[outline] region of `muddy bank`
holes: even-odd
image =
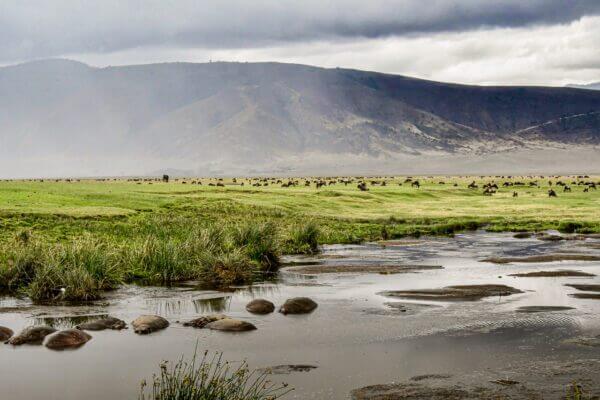
[[[439,374],[426,375],[421,379],[413,379],[400,383],[373,385],[351,391],[351,400],[415,400],[420,399],[443,400],[480,400],[565,399],[597,399],[600,394],[600,380],[597,372],[600,367],[600,359],[586,359],[572,362],[548,361],[516,365],[507,370],[489,371],[480,371],[476,373],[458,376]],[[575,396],[577,392],[584,394],[579,397]]]
[[[286,271],[302,274],[313,275],[317,274],[338,273],[370,273],[389,274],[408,273],[429,270],[443,269],[443,267],[438,265],[413,265],[409,264],[387,265],[383,264],[375,265],[334,265],[310,265],[287,268]]]
[[[411,299],[446,301],[476,301],[487,297],[498,296],[508,296],[523,292],[515,288],[504,285],[458,285],[435,289],[412,290],[396,291],[385,291],[378,294],[390,297],[397,297]]]
[[[562,306],[523,306],[516,309],[516,312],[523,313],[534,313],[551,312],[566,311],[575,309],[574,307]]]
[[[488,262],[497,264],[518,263],[538,263],[562,261],[600,261],[600,256],[585,254],[564,254],[546,254],[521,257],[491,257],[480,260],[483,262]]]
[[[533,272],[521,273],[509,274],[509,276],[518,277],[529,277],[527,278],[536,277],[592,277],[597,276],[593,274],[580,271],[570,270],[558,270],[556,271],[537,271]]]
[[[565,286],[574,288],[581,291],[594,292],[600,292],[600,284],[565,284]]]
[[[574,294],[570,294],[570,296],[579,299],[583,299],[600,300],[600,293],[572,293]]]

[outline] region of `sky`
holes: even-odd
[[[600,81],[600,0],[300,0],[46,0],[3,0],[0,4],[0,66],[47,58],[69,58],[97,66],[120,65],[183,61],[190,62],[225,61],[273,61],[299,63],[328,67],[344,67],[407,75],[441,81],[481,84],[519,84],[560,85]]]

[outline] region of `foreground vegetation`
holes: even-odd
[[[556,229],[566,232],[600,232],[600,193],[591,186],[600,179],[593,177],[481,177],[278,179],[183,179],[167,182],[155,180],[0,181],[0,289],[26,295],[37,301],[66,300],[90,300],[123,283],[166,284],[184,280],[197,280],[204,284],[218,286],[245,283],[277,271],[281,253],[314,253],[322,243],[347,243],[424,235],[448,235],[460,231],[483,228],[494,231],[528,231]],[[484,186],[493,182],[499,187],[486,195]],[[548,190],[554,190],[557,196],[549,197]],[[356,187],[364,182],[363,191]],[[565,184],[572,190],[564,192]]]
[[[290,392],[286,385],[277,385],[269,381],[266,372],[251,371],[248,367],[247,363],[243,362],[236,366],[222,360],[222,356],[218,354],[210,356],[206,352],[200,361],[194,356],[190,362],[182,360],[170,367],[168,362],[163,362],[160,366],[160,373],[154,376],[151,385],[143,381],[141,386],[140,400],[275,400]]]

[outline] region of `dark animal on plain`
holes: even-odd
[[[478,185],[474,182],[476,181],[472,181],[468,186],[469,189],[477,189],[478,187]]]
[[[494,194],[495,192],[496,194],[495,190],[492,189],[488,187],[486,187],[483,192],[483,195],[487,195],[490,196]]]
[[[360,182],[357,186],[357,188],[361,191],[368,191],[369,189],[368,190],[367,186],[365,182]]]
[[[589,192],[589,187],[585,187],[583,191],[585,193]]]
[[[563,189],[564,192],[570,192],[572,191],[570,187],[570,186],[565,185]]]
[[[418,180],[415,181],[411,183],[411,187],[413,187],[420,188],[420,184]]]
[[[549,197],[557,197],[557,196],[556,192],[552,189],[548,190],[548,193]]]
[[[219,187],[224,187],[225,186],[222,182],[218,182],[216,186]]]
[[[516,191],[514,192],[513,193],[512,197],[518,197],[518,193]]]
[[[162,177],[162,181],[166,183],[170,182],[169,181],[169,175],[165,174]]]

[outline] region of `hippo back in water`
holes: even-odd
[[[267,314],[271,313],[276,309],[273,303],[267,300],[263,299],[254,299],[246,305],[246,310],[251,313],[256,314]]]
[[[318,306],[316,302],[309,298],[305,297],[295,297],[287,300],[280,308],[279,312],[285,315],[290,314],[304,314],[312,312]]]
[[[56,329],[48,326],[40,325],[38,326],[33,326],[26,328],[17,335],[8,340],[8,343],[14,345],[21,345],[27,343],[41,343],[44,338],[48,335],[56,332]]]
[[[87,330],[96,331],[108,329],[117,330],[126,329],[127,325],[124,321],[117,318],[111,317],[107,317],[105,318],[101,318],[91,321],[77,325],[76,328],[82,330]]]
[[[169,322],[164,318],[159,316],[153,315],[143,315],[133,320],[132,324],[134,328],[134,332],[140,334],[147,334],[169,327]]]
[[[0,342],[4,342],[11,338],[13,336],[14,332],[10,329],[6,327],[0,326]]]
[[[56,350],[79,347],[89,341],[92,337],[84,331],[77,329],[66,329],[68,330],[59,331],[51,334],[46,337],[44,341],[44,345],[48,348]]]
[[[248,322],[234,319],[230,318],[225,319],[221,319],[210,323],[206,325],[206,328],[213,330],[223,331],[228,332],[244,332],[258,329],[254,325]]]

